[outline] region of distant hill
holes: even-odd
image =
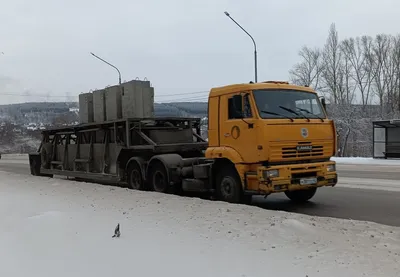
[[[0,114],[2,117],[7,116],[11,117],[16,123],[26,123],[25,119],[27,115],[36,114],[36,118],[38,118],[37,114],[41,114],[44,115],[39,117],[41,121],[45,123],[52,120],[49,118],[48,121],[45,117],[49,117],[53,118],[59,114],[69,113],[70,109],[78,107],[78,102],[31,102],[29,103],[14,104],[4,105],[0,105]],[[155,115],[159,117],[178,116],[184,116],[205,117],[207,113],[207,102],[174,102],[172,103],[155,103]]]

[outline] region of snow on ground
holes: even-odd
[[[17,175],[0,171],[0,244],[1,276],[97,276],[194,276],[230,276],[293,276],[297,277],[334,276],[400,276],[400,229],[374,223],[328,218],[322,218],[284,212],[265,210],[257,207],[240,205],[147,192],[134,191],[122,188],[57,179]],[[121,238],[111,238],[117,223],[121,223]]]
[[[330,159],[336,161],[336,163],[341,164],[362,164],[381,165],[400,165],[400,159],[375,159],[371,157],[333,157]]]

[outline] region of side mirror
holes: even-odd
[[[324,97],[321,97],[321,103],[326,113],[326,102]]]
[[[236,117],[237,118],[243,118],[243,100],[242,95],[234,95],[232,98],[233,106],[235,111]]]

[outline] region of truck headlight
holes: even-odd
[[[271,169],[273,170],[267,170],[263,171],[263,175],[264,179],[272,178],[277,177],[279,177],[279,170],[275,169]]]
[[[330,172],[335,172],[336,171],[336,167],[335,164],[331,164],[327,165],[327,171]]]

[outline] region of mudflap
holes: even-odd
[[[31,175],[37,176],[52,177],[54,176],[51,174],[44,174],[40,172],[41,166],[41,157],[40,153],[31,153],[33,154],[29,154],[29,159],[30,171]]]

